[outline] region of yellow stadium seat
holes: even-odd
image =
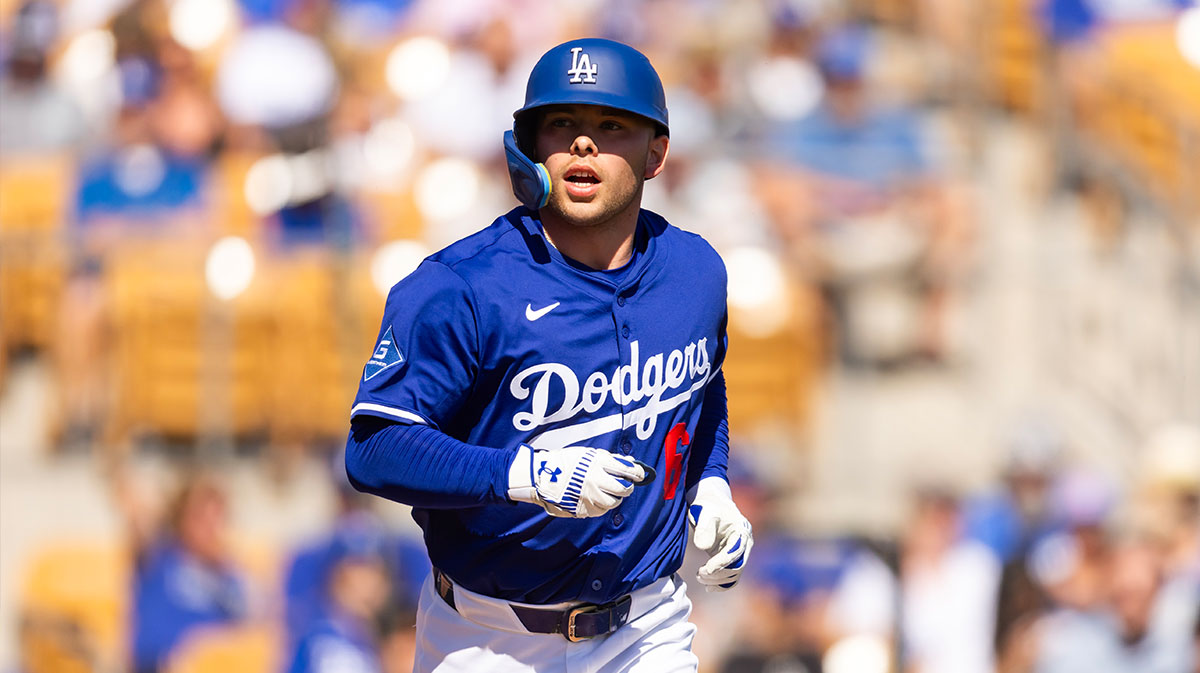
[[[46,347],[51,339],[66,276],[66,258],[62,242],[73,169],[67,157],[59,156],[25,157],[0,163],[0,302],[6,315],[0,338],[0,348]]]
[[[730,348],[723,368],[728,388],[730,428],[734,432],[767,424],[788,427],[801,434],[807,430],[812,399],[824,361],[819,300],[811,291],[802,287],[792,287],[792,295],[797,298],[793,305],[793,316],[783,329],[769,336],[757,337],[740,330],[733,319],[729,327]]]
[[[1165,22],[1122,26],[1106,33],[1101,43],[1109,85],[1123,93],[1120,103],[1121,121],[1102,140],[1118,148],[1135,166],[1152,192],[1181,209],[1191,207],[1191,216],[1200,216],[1200,206],[1193,181],[1198,181],[1193,138],[1200,137],[1200,73],[1184,59],[1175,43],[1173,23]],[[1155,72],[1155,77],[1145,77],[1146,72]]]
[[[22,613],[44,618],[71,620],[79,625],[101,661],[116,662],[123,660],[128,604],[127,596],[131,580],[131,564],[127,549],[119,542],[66,541],[48,545],[36,551],[27,563],[21,583],[20,605]]]
[[[984,44],[984,64],[993,97],[998,103],[1017,110],[1030,111],[1038,106],[1038,82],[1044,46],[1043,40],[1033,18],[1033,0],[990,0],[981,8],[983,25],[989,26]]]
[[[276,627],[262,624],[252,624],[240,626],[207,628],[199,630],[187,637],[166,667],[165,673],[277,673],[281,668],[281,635]]]
[[[40,614],[25,610],[20,616],[18,639],[22,673],[94,673],[101,668],[89,636],[74,619],[57,615]]]
[[[143,430],[175,437],[196,437],[199,433],[204,404],[209,401],[202,388],[207,365],[205,349],[206,335],[204,331],[208,297],[203,275],[202,259],[197,252],[178,243],[149,246],[133,245],[114,253],[109,264],[108,283],[114,339],[113,369],[116,373],[110,437],[122,437]]]
[[[23,157],[0,163],[0,232],[6,235],[47,233],[57,235],[64,225],[72,184],[73,170],[70,158],[65,156]]]
[[[272,275],[273,299],[271,351],[273,361],[280,363],[304,363],[300,366],[285,365],[272,368],[268,377],[270,437],[275,444],[333,441],[344,436],[348,409],[353,393],[352,383],[356,377],[354,361],[362,356],[357,347],[357,318],[352,293],[341,286],[352,287],[354,275],[335,266],[336,262],[325,256],[314,255],[279,262]]]

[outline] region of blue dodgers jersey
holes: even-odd
[[[656,468],[656,481],[639,487],[614,510],[601,517],[577,520],[551,517],[535,504],[509,503],[450,509],[413,509],[434,565],[471,591],[514,601],[540,604],[574,600],[605,602],[677,571],[685,549],[684,481],[689,455],[709,455],[700,448],[713,437],[695,437],[706,387],[718,371],[725,354],[726,272],[718,255],[702,238],[671,226],[658,215],[642,210],[638,224],[637,253],[626,272],[617,276],[581,269],[564,259],[543,237],[535,213],[518,207],[485,229],[434,254],[390,291],[376,348],[365,368],[352,412],[404,422],[425,423],[469,444],[516,449],[522,442],[547,451],[569,446],[591,446],[634,457]]]

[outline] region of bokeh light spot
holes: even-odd
[[[399,97],[408,100],[418,100],[426,97],[437,91],[444,84],[450,69],[450,52],[446,45],[439,40],[429,37],[415,37],[399,44],[392,50],[387,59],[385,75],[389,86]]]
[[[252,248],[245,239],[234,236],[228,236],[218,240],[211,248],[206,261],[205,274],[208,287],[215,296],[223,300],[230,300],[238,296],[248,288],[255,274],[255,258]]]

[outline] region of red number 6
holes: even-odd
[[[670,500],[674,499],[679,482],[682,476],[682,471],[684,452],[680,449],[690,444],[690,437],[684,423],[678,423],[668,432],[664,446],[664,452],[666,471],[664,482],[664,500]]]

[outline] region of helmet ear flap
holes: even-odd
[[[551,181],[549,173],[543,164],[534,162],[519,146],[513,130],[504,132],[504,146],[513,192],[517,199],[529,210],[539,210],[547,204],[551,188]]]

